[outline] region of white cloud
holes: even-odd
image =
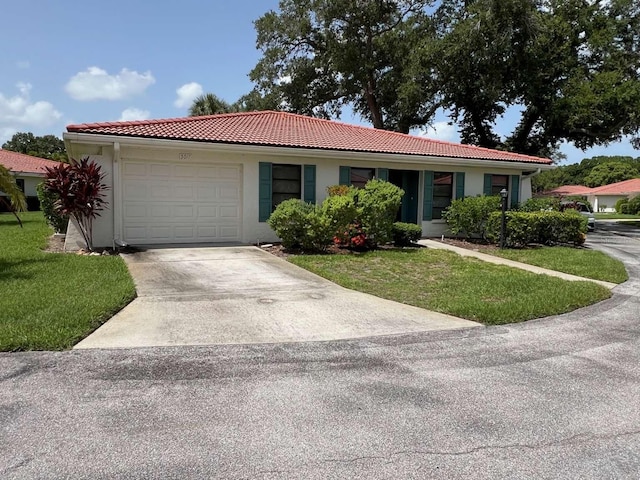
[[[73,76],[65,86],[66,91],[73,99],[82,101],[95,100],[118,100],[131,97],[142,93],[151,85],[156,82],[151,72],[140,73],[124,68],[117,74],[111,75],[106,71],[98,67],[93,66]]]
[[[199,83],[195,82],[191,82],[181,86],[176,90],[177,98],[174,102],[174,106],[178,108],[185,108],[190,106],[195,98],[203,94],[203,87]]]
[[[118,121],[124,121],[145,120],[150,118],[150,112],[146,110],[139,109],[134,107],[131,107],[124,110],[121,115]]]
[[[62,114],[48,101],[32,101],[30,97],[30,91],[32,87],[29,83],[20,82],[16,86],[19,93],[10,97],[0,93],[0,135],[3,139],[8,138],[16,132],[22,130],[29,130],[36,129],[40,127],[49,127],[53,125],[62,118]]]
[[[418,136],[423,136],[432,139],[453,142],[459,141],[459,136],[456,130],[456,126],[450,124],[446,121],[442,121],[438,122],[434,122],[434,124],[425,128],[421,128],[418,132]]]

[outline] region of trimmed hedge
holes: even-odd
[[[628,207],[628,211],[627,213],[634,215],[636,215],[640,213],[640,196],[636,196],[629,200],[630,201],[626,204]]]
[[[333,235],[331,225],[327,217],[322,214],[319,207],[296,199],[290,199],[280,203],[269,218],[267,222],[280,238],[285,248],[300,248],[315,251],[322,251],[331,243]]]
[[[555,212],[557,211],[525,212],[507,211],[506,216],[506,246],[518,248],[524,247],[530,244],[565,244],[582,245],[585,241],[587,229],[587,218],[575,211]],[[495,212],[490,215],[487,225],[487,238],[496,243],[500,241],[501,221],[501,212]]]
[[[418,241],[422,235],[422,229],[420,225],[409,223],[397,222],[393,224],[393,243],[397,246],[408,246]]]
[[[499,211],[501,206],[501,200],[499,196],[483,196],[469,197],[453,200],[451,204],[443,213],[443,217],[453,235],[457,235],[462,234],[468,238],[473,237],[487,239],[487,223],[492,212]]]
[[[629,200],[628,198],[621,198],[623,199],[619,199],[615,204],[615,209],[617,213],[625,213],[627,212],[623,212],[622,209],[623,205],[628,204]]]

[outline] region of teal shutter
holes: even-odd
[[[456,175],[456,197],[454,198],[459,199],[464,198],[465,194],[465,173],[463,172],[457,172]]]
[[[316,165],[304,165],[304,202],[315,204],[316,202]]]
[[[433,204],[434,182],[434,171],[424,171],[423,210],[423,220],[427,221],[431,221],[433,218]]]
[[[272,164],[267,162],[259,162],[259,222],[266,222],[271,214],[272,206]]]
[[[347,166],[342,166],[340,167],[339,176],[339,184],[342,185],[347,185],[347,186],[351,185],[351,168]]]
[[[511,208],[516,208],[520,202],[519,198],[520,190],[520,175],[511,175]]]
[[[484,177],[484,187],[483,191],[484,195],[490,196],[492,192],[491,193],[492,187],[492,175],[490,174],[485,174]]]
[[[389,170],[386,168],[378,168],[377,171],[378,179],[381,180],[388,181],[389,174]]]

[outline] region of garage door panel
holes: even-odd
[[[147,164],[139,162],[127,162],[124,166],[123,173],[127,176],[141,176],[143,177],[147,175]]]
[[[240,197],[240,189],[236,187],[226,186],[222,186],[224,187],[220,187],[219,194],[220,198],[226,200],[238,200]]]
[[[171,165],[159,164],[149,164],[149,175],[153,177],[161,177],[168,178],[172,177],[173,169]]]
[[[218,218],[218,208],[213,205],[199,205],[197,211],[197,219],[213,219]]]
[[[228,205],[224,206],[220,206],[219,209],[219,215],[221,218],[234,219],[238,218],[240,213],[238,207],[234,205]]]
[[[195,235],[193,226],[176,226],[175,229],[175,238],[178,239],[183,239],[188,240],[194,237]]]
[[[234,165],[180,165],[124,160],[122,170],[123,198],[123,230],[124,240],[132,244],[141,244],[238,241],[241,237],[241,167]]]

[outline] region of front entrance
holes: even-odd
[[[405,193],[402,199],[401,207],[397,216],[397,221],[418,224],[418,201],[419,179],[419,171],[411,170],[389,170],[389,181],[395,185],[403,189]]]

